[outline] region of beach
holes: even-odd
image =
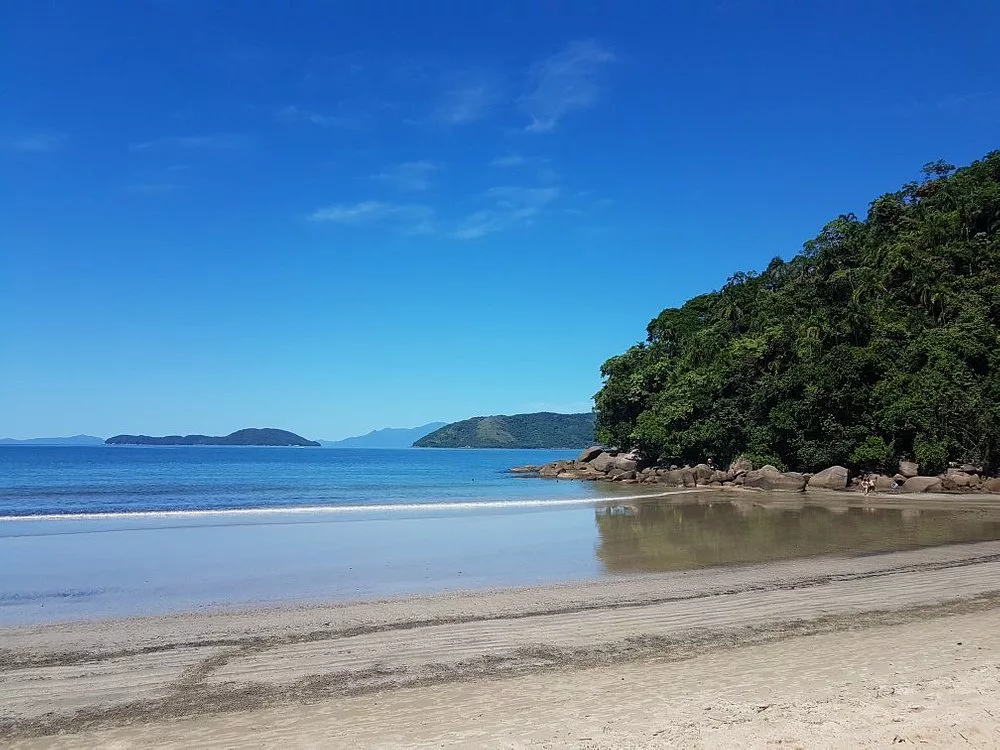
[[[988,541],[853,556],[831,555],[539,586],[401,597],[376,601],[45,624],[6,628],[0,665],[0,700],[5,715],[0,737],[12,747],[362,746],[643,747],[698,746],[802,747],[883,746],[894,743],[987,747],[1000,746],[996,708],[1000,694],[1000,542]]]

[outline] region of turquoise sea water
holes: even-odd
[[[0,518],[30,515],[105,514],[324,508],[329,509],[494,501],[586,498],[594,496],[593,487],[572,482],[536,482],[511,474],[506,470],[518,464],[537,463],[575,455],[575,451],[453,450],[396,450],[194,447],[110,447],[0,446]]]
[[[970,504],[852,496],[813,501],[806,495],[677,490],[664,496],[661,488],[521,477],[507,472],[512,465],[544,462],[573,452],[474,450],[358,450],[267,448],[11,447],[0,447],[0,626],[205,609],[329,602],[451,590],[530,585],[775,560],[822,554],[859,554],[942,544],[1000,539],[1000,509],[988,502]]]

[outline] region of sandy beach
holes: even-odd
[[[840,747],[900,745],[1000,747],[1000,542],[981,542],[854,557],[816,557],[737,567],[719,567],[573,584],[286,609],[190,614],[5,629],[0,660],[1,739],[12,747],[366,746],[641,747],[700,746]]]

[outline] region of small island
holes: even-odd
[[[418,448],[496,448],[519,449],[579,449],[594,443],[594,413],[567,414],[548,412],[537,413],[475,417],[446,425],[417,440],[413,445]]]
[[[188,446],[233,446],[320,447],[320,443],[310,440],[291,432],[273,428],[249,428],[239,430],[224,436],[209,436],[196,434],[183,436],[175,435],[155,437],[143,435],[118,435],[109,438],[104,442],[108,445]]]

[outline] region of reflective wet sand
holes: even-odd
[[[613,574],[674,571],[717,565],[762,562],[827,554],[867,554],[955,543],[1000,540],[1000,502],[955,499],[939,501],[892,497],[864,499],[839,495],[810,499],[802,495],[761,495],[715,492],[607,506],[594,511],[599,538],[596,554],[605,572]]]

